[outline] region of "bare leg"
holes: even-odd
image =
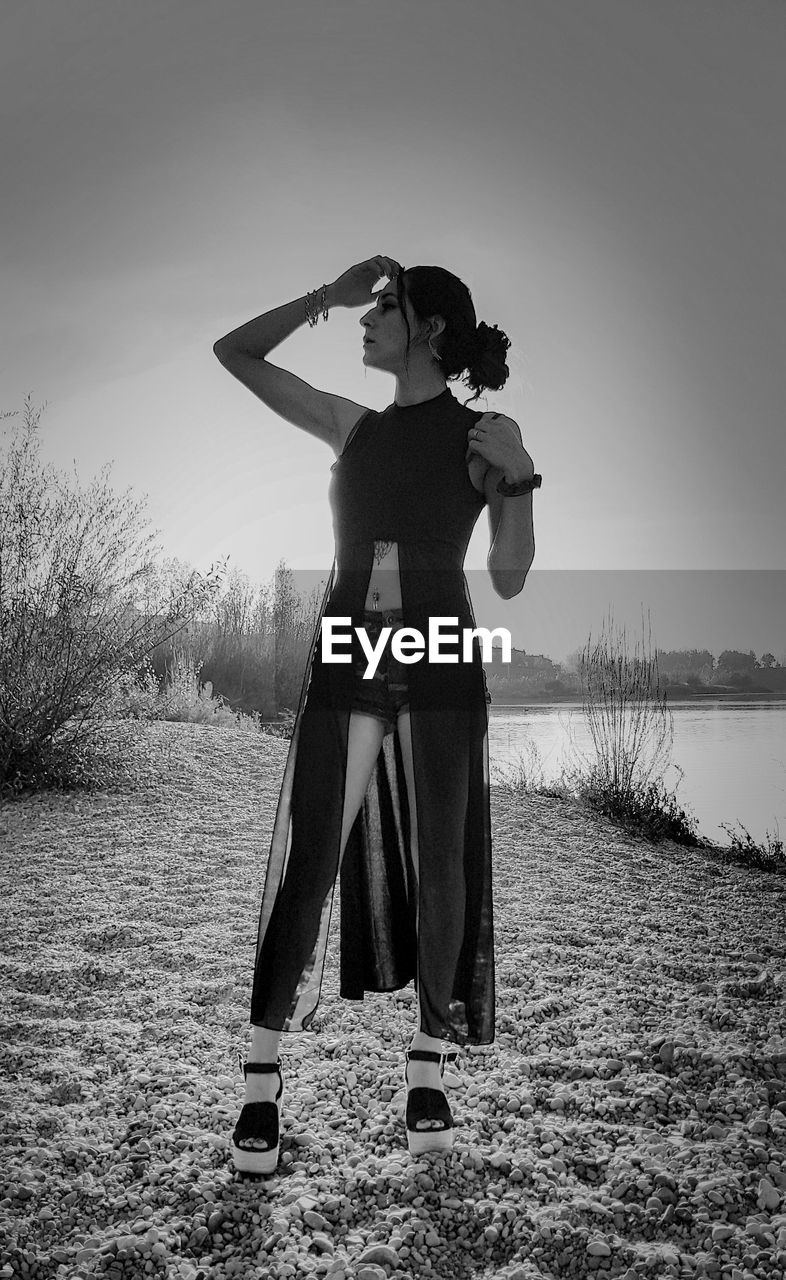
[[[275,1062],[278,1056],[281,1031],[253,1025],[251,1045],[248,1055],[248,1061],[257,1062]]]
[[[363,800],[379,753],[384,732],[383,722],[373,716],[353,711],[350,716],[347,750],[346,784],[339,861],[340,868],[350,832]],[[251,1046],[246,1059],[250,1062],[277,1062],[282,1031],[253,1025]],[[250,1073],[246,1078],[244,1102],[274,1100],[280,1082],[276,1073]]]
[[[409,711],[399,713],[397,722],[407,785],[408,805],[410,816],[410,845],[416,876],[419,880],[419,867],[416,800]],[[413,1061],[408,1064],[407,1078],[411,1087],[423,1086],[439,1089],[443,1087],[438,1063]],[[439,1053],[443,1051],[443,1040],[426,1035],[421,1029],[422,1019],[420,1004],[420,988],[418,982],[417,1025],[410,1044],[410,1048]],[[419,929],[419,904],[416,899],[416,928]],[[423,1128],[429,1128],[429,1121],[424,1121]]]

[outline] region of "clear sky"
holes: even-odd
[[[224,555],[256,581],[266,580],[282,556],[296,569],[330,568],[334,546],[326,491],[333,457],[328,447],[276,417],[222,369],[211,352],[214,339],[253,316],[299,296],[373,254],[445,266],[468,282],[479,318],[505,329],[512,341],[509,385],[478,405],[513,415],[544,482],[535,496],[536,570],[784,569],[786,349],[786,5],[768,0],[553,0],[221,0],[10,0],[3,7],[0,85],[2,112],[2,323],[0,409],[19,408],[26,391],[48,405],[42,424],[46,457],[89,478],[111,459],[115,486],[145,493],[165,551],[203,569]],[[379,409],[392,401],[393,378],[362,367],[360,307],[298,331],[270,356],[315,385]],[[480,516],[466,566],[481,571],[489,548],[486,514]],[[664,629],[656,642],[671,648],[681,637]],[[527,585],[518,603],[523,617],[532,606]],[[761,641],[782,654],[783,635]]]

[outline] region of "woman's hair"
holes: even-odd
[[[511,344],[506,335],[495,325],[491,328],[482,321],[478,325],[470,291],[460,279],[445,269],[435,266],[415,266],[402,270],[395,278],[398,301],[407,329],[407,352],[411,344],[411,335],[404,302],[405,292],[419,323],[434,315],[439,315],[445,320],[445,328],[433,341],[440,360],[440,368],[447,380],[457,379],[466,372],[463,383],[476,393],[469,400],[476,400],[485,389],[501,390],[509,375],[505,354]]]

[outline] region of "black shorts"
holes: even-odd
[[[356,625],[363,627],[371,645],[376,647],[382,628],[388,626],[392,628],[373,676],[367,679],[363,677],[369,662],[356,635],[353,643],[358,648],[353,663],[354,690],[350,709],[373,715],[384,723],[386,735],[394,731],[399,712],[409,708],[409,690],[407,680],[407,665],[397,660],[392,651],[392,641],[396,632],[406,625],[403,619],[403,612],[400,608],[384,610],[364,610]]]

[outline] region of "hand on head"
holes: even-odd
[[[332,287],[335,304],[348,307],[365,305],[376,297],[373,288],[381,278],[394,279],[403,269],[395,259],[382,255],[378,255],[350,268],[337,278]]]

